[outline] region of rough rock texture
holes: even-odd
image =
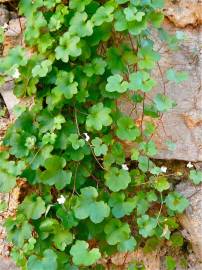
[[[1,4],[0,7],[0,26],[2,26],[9,21],[9,12],[4,5]]]
[[[164,8],[164,13],[168,19],[172,22],[173,22],[176,27],[183,28],[187,26],[188,25],[194,25],[192,26],[200,25],[202,22],[202,1],[200,0],[177,0],[171,1],[173,0],[167,0],[166,3],[165,10]]]
[[[161,50],[163,57],[159,64],[159,68],[157,71],[157,80],[163,88],[163,81],[165,84],[165,93],[177,102],[177,106],[171,111],[165,114],[159,123],[155,139],[160,151],[158,158],[167,159],[174,159],[194,161],[202,161],[202,140],[201,142],[202,135],[202,90],[201,86],[202,76],[201,70],[202,66],[202,57],[201,53],[202,37],[202,27],[198,26],[197,28],[188,27],[183,30],[187,37],[183,44],[179,52],[167,52],[166,48]],[[183,83],[178,85],[170,82],[168,84],[164,75],[163,79],[160,72],[164,73],[167,69],[172,67],[179,71],[187,71],[189,75],[189,79]],[[172,140],[176,145],[175,151],[171,152],[168,151],[163,142],[168,140]],[[164,90],[157,89],[158,93],[159,92]],[[166,27],[170,28],[170,24]],[[176,27],[174,30],[178,30]]]
[[[157,251],[155,251],[152,253],[148,254],[144,254],[142,250],[140,248],[139,250],[133,253],[122,254],[118,254],[111,259],[112,263],[118,268],[116,269],[123,269],[123,265],[124,263],[126,264],[131,262],[136,261],[143,264],[145,266],[146,270],[160,270],[160,266],[161,262],[160,261],[160,257]]]
[[[8,24],[8,28],[5,34],[5,38],[4,45],[3,55],[5,55],[7,54],[9,49],[14,47],[17,45],[23,45],[23,30],[25,26],[25,19],[23,18],[13,18],[15,19],[11,19]]]
[[[14,107],[14,106],[18,104],[19,103],[19,99],[17,99],[17,97],[13,94],[12,89],[12,83],[10,82],[11,83],[6,83],[1,89],[1,94],[3,98],[7,108],[11,115]]]
[[[179,217],[181,223],[183,227],[186,231],[185,235],[192,244],[193,249],[198,258],[201,263],[201,270],[202,268],[202,199],[201,201],[202,195],[202,185],[198,186],[193,185],[188,182],[184,182],[186,183],[180,183],[177,188],[177,190],[183,194],[184,196],[188,198],[190,202],[190,206],[187,209],[185,214]]]
[[[171,111],[164,114],[160,121],[154,123],[157,127],[156,134],[153,138],[159,149],[159,154],[155,158],[166,159],[173,159],[195,161],[202,161],[202,90],[201,86],[202,78],[202,30],[201,21],[202,15],[202,2],[194,0],[188,1],[184,0],[178,1],[167,1],[167,7],[165,13],[168,19],[164,25],[169,32],[182,31],[186,34],[186,38],[183,42],[179,51],[170,51],[167,47],[160,43],[158,45],[159,51],[162,57],[162,59],[154,73],[158,85],[161,85],[146,97],[149,99],[158,92],[164,92],[177,102],[177,106]],[[179,71],[187,71],[189,75],[189,79],[185,82],[178,85],[166,80],[165,71],[169,68],[173,68]],[[122,98],[121,107],[123,111],[130,113],[133,105],[126,100]],[[176,151],[169,151],[164,143],[168,140],[172,140],[176,145]],[[136,122],[140,122],[142,116],[138,119],[135,113],[133,115]],[[183,29],[178,27],[184,27]]]
[[[3,270],[19,270],[19,268],[17,268],[13,262],[8,258],[5,258],[0,256],[0,267],[1,267],[0,269]]]
[[[12,0],[0,0],[0,3],[4,3],[13,2]]]
[[[8,216],[13,216],[17,207],[20,188],[15,188],[12,192],[11,194],[1,194],[0,192],[0,202],[2,202],[3,201],[7,203],[7,208],[4,212],[0,212],[0,269],[3,270],[15,270],[19,269],[17,268],[16,267],[10,258],[8,257],[10,252],[10,245],[7,243],[6,238],[6,234],[5,229],[3,226],[3,224],[5,220]],[[1,125],[1,120],[0,123]],[[1,148],[0,150],[1,152]]]

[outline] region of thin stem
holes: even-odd
[[[75,122],[77,130],[78,135],[81,136],[79,128],[77,114],[77,110],[74,104],[74,112]]]

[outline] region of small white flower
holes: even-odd
[[[167,167],[163,166],[159,169],[161,169],[161,172],[166,173],[167,171]]]
[[[127,165],[126,164],[122,164],[122,169],[128,171],[129,169]]]
[[[18,78],[20,77],[20,73],[18,69],[16,68],[13,73],[12,76],[12,77],[17,79]]]
[[[188,168],[193,168],[193,165],[190,161],[187,165]]]
[[[60,204],[64,204],[66,200],[64,196],[62,194],[57,200],[58,203]]]
[[[89,142],[88,141],[90,140],[90,136],[86,133],[83,133],[85,137],[85,141]]]
[[[7,23],[3,23],[5,24],[1,27],[5,30],[9,29],[8,28],[8,24]]]

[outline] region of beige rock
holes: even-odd
[[[157,82],[158,87],[147,96],[147,103],[158,92],[164,92],[171,98],[176,101],[177,105],[174,109],[164,114],[160,120],[155,122],[157,129],[154,137],[153,138],[157,145],[160,153],[155,158],[166,159],[174,159],[192,161],[202,161],[202,90],[201,86],[202,76],[201,70],[202,66],[202,57],[201,53],[202,39],[202,27],[196,27],[198,28],[187,27],[183,30],[186,36],[186,40],[183,43],[179,51],[168,51],[167,47],[164,47],[163,44],[159,44],[160,51],[162,58],[157,68],[154,72],[154,76]],[[168,68],[173,68],[179,71],[187,71],[189,75],[189,79],[181,84],[177,84],[167,81],[165,73]],[[123,98],[120,106],[124,112],[129,114],[132,110],[133,106],[126,98]],[[167,147],[165,143],[168,139],[172,141],[176,144],[176,151],[168,151]],[[179,30],[170,23],[166,22],[165,27],[171,32]],[[134,111],[132,115],[138,125],[141,121],[141,115],[137,115]],[[148,120],[145,116],[144,120]]]
[[[0,25],[2,26],[6,23],[8,23],[9,19],[9,12],[4,5],[0,5]]]
[[[158,253],[158,251],[153,252],[149,254],[144,254],[141,248],[135,252],[126,254],[118,254],[111,259],[112,263],[117,266],[117,269],[123,269],[123,264],[127,264],[131,262],[136,261],[143,264],[145,266],[146,270],[160,270],[160,264],[161,264],[160,260],[160,256]]]
[[[193,25],[194,26],[202,24],[202,1],[200,0],[176,0],[178,1],[166,0],[166,5],[164,11],[165,16],[173,23],[176,27],[183,28],[189,25]]]
[[[12,48],[18,45],[24,45],[23,36],[23,31],[25,27],[25,19],[21,17],[22,18],[13,19],[9,21],[8,29],[5,34],[4,46],[3,55],[7,55],[8,52],[10,48]]]
[[[179,217],[179,219],[183,227],[186,231],[185,236],[192,244],[193,249],[198,258],[198,259],[201,264],[201,268],[202,266],[202,213],[202,185],[198,186],[193,185],[189,182],[183,182],[185,183],[180,183],[177,188],[177,190],[185,196],[185,197],[189,199],[190,203],[190,205],[187,210],[185,214]]]

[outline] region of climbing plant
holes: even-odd
[[[20,0],[19,5],[19,13],[26,17],[26,29],[24,35],[26,46],[18,46],[10,50],[8,56],[2,60],[0,65],[1,81],[9,75],[15,81],[14,92],[17,97],[31,96],[35,100],[30,108],[16,106],[17,119],[9,128],[3,141],[6,150],[0,152],[0,192],[10,192],[16,185],[16,179],[21,178],[28,183],[29,188],[18,208],[15,217],[8,218],[5,223],[8,233],[8,239],[13,243],[12,256],[21,269],[32,270],[107,269],[110,257],[115,253],[127,253],[141,247],[148,251],[166,240],[174,245],[182,241],[180,234],[176,235],[178,225],[176,215],[182,213],[188,205],[187,199],[175,191],[166,172],[167,168],[157,166],[152,158],[158,151],[152,138],[163,113],[173,108],[176,103],[167,96],[166,92],[150,95],[151,91],[157,84],[153,76],[154,68],[161,70],[159,61],[162,56],[155,39],[159,39],[172,50],[176,50],[182,37],[181,32],[171,36],[161,27],[164,17],[161,11],[164,0],[52,0]],[[178,83],[186,79],[186,73],[169,69],[165,75],[168,80]],[[126,100],[133,106],[127,114],[120,110],[120,99]],[[191,175],[194,182],[200,182],[200,174],[192,169]],[[134,263],[127,269],[144,269]],[[171,151],[174,146],[172,142],[165,142]],[[127,155],[125,149],[129,144],[131,151]],[[161,79],[165,86],[164,73]]]

